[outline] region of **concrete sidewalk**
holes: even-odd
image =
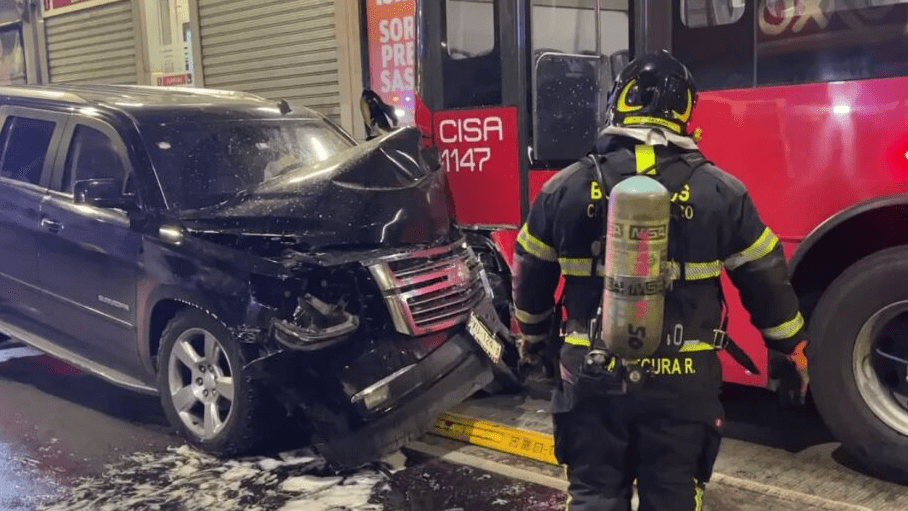
[[[530,484],[540,493],[538,487],[548,488],[557,492],[562,497],[544,499],[547,503],[558,502],[557,506],[551,509],[563,510],[568,484],[561,468],[515,456],[434,436],[427,436],[421,441],[410,444],[406,449],[450,463],[464,465]],[[873,511],[871,508],[833,501],[815,496],[723,475],[717,474],[707,488],[704,500],[704,511]],[[540,508],[520,511],[550,511],[540,500]]]
[[[885,481],[863,473],[851,463],[813,409],[783,410],[778,405],[773,394],[764,390],[732,387],[723,398],[727,413],[727,429],[713,477],[707,491],[706,510],[803,510],[908,511],[908,486]],[[548,412],[548,395],[536,389],[524,395],[501,395],[471,399],[454,408],[453,413],[504,426],[547,435],[551,434],[551,418]],[[559,467],[455,441],[446,447],[449,451],[487,459],[511,467],[521,467],[529,473],[544,474],[552,478],[538,483],[562,490],[567,488]]]

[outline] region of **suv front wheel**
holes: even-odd
[[[163,331],[160,350],[158,384],[163,408],[171,424],[195,447],[208,453],[220,456],[231,456],[248,453],[260,447],[267,436],[264,429],[268,423],[261,389],[254,381],[243,376],[242,371],[245,361],[239,346],[227,329],[214,318],[196,309],[187,309],[174,316]]]

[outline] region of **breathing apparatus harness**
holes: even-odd
[[[596,386],[610,394],[626,394],[629,389],[642,386],[652,371],[649,367],[640,364],[639,359],[630,359],[619,356],[609,349],[602,335],[605,310],[604,300],[600,300],[597,312],[590,321],[589,330],[590,346],[582,364],[580,380],[602,383]],[[668,190],[669,197],[679,192],[697,170],[711,163],[698,153],[678,154],[638,171],[637,175],[655,174],[654,179]],[[596,268],[599,258],[606,256],[608,226],[607,211],[613,188],[622,180],[602,173],[601,165],[606,159],[605,155],[589,154],[589,159],[595,172],[594,176],[602,192],[596,213],[603,217],[603,234],[594,247],[591,275],[597,275]],[[746,353],[727,335],[728,317],[728,307],[720,283],[718,287],[722,311],[720,325],[714,331],[713,345],[716,350],[725,349],[734,360],[752,373],[759,374],[755,364]],[[678,280],[685,281],[686,242],[685,225],[680,206],[670,201],[669,225],[676,226],[678,235],[669,237],[668,243],[675,245],[673,252],[677,255],[679,271]],[[674,284],[666,263],[662,269],[662,277],[665,284],[660,291],[663,297]],[[687,165],[684,171],[665,175],[658,170],[681,160]]]

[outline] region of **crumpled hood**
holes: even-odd
[[[450,228],[444,174],[437,158],[421,148],[421,133],[415,128],[404,128],[347,150],[325,161],[277,176],[219,205],[182,214],[181,219],[189,229],[234,231],[241,233],[268,234],[294,236],[310,248],[348,245],[365,246],[390,246],[434,242],[448,236]]]

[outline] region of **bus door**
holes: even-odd
[[[417,124],[429,128],[448,173],[454,217],[460,225],[491,228],[517,228],[525,218],[531,202],[544,182],[558,169],[583,156],[591,148],[601,126],[607,94],[614,74],[630,59],[628,5],[624,0],[510,0],[495,2],[476,0],[445,0],[441,2],[420,2],[418,9],[418,87],[422,104],[417,107]],[[428,114],[432,120],[421,121]]]
[[[529,0],[441,0],[417,2],[417,125],[430,132],[447,172],[451,213],[459,225],[495,229],[518,227],[527,208],[526,185],[526,152],[518,149],[527,145],[527,98],[528,66],[518,49],[526,46],[526,32],[519,27],[526,26]]]
[[[630,60],[630,7],[626,0],[533,0],[531,12],[531,108],[529,193],[531,202],[547,180],[560,169],[581,158],[590,151],[603,125],[608,96],[614,77]]]

